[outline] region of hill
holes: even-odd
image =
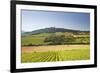
[[[30,32],[26,32],[22,33],[22,35],[29,34],[36,34],[45,33],[49,33],[62,32],[75,32],[73,33],[78,32],[90,32],[88,31],[75,30],[69,29],[61,28],[49,27],[51,28],[47,28],[35,30]]]

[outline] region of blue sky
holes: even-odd
[[[22,22],[22,31],[33,31],[39,29],[51,27],[62,28],[77,30],[80,30],[85,31],[90,30],[90,14],[88,13],[69,12],[61,12],[47,11],[42,11],[28,10],[22,10],[21,14]]]

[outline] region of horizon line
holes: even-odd
[[[49,28],[59,28],[71,30],[80,31],[89,31],[91,30],[86,30],[74,29],[68,28],[56,27],[44,27],[46,28],[42,28],[34,30],[29,30],[31,31],[25,30],[21,30],[21,32],[30,32],[39,30]]]

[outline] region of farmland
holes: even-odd
[[[21,40],[22,44],[20,45],[24,46],[28,46],[37,45],[46,45],[51,43],[49,42],[45,42],[45,39],[48,38],[52,38],[55,37],[55,38],[55,39],[52,39],[56,41],[58,40],[56,39],[59,35],[60,36],[62,36],[58,38],[58,39],[62,37],[63,35],[64,37],[65,42],[64,40],[63,43],[64,44],[89,44],[90,42],[90,38],[89,33],[82,34],[78,33],[80,34],[76,34],[65,32],[66,33],[61,32],[57,32],[55,33],[46,33],[34,34],[26,36],[22,36],[22,42]],[[56,37],[55,36],[57,36],[57,37]]]
[[[47,62],[64,61],[79,60],[89,60],[90,58],[90,39],[89,32],[75,32],[77,31],[70,32],[56,32],[52,31],[52,32],[47,31],[49,32],[44,32],[44,30],[41,31],[42,33],[36,33],[36,30],[34,33],[35,33],[37,34],[32,34],[32,32],[27,34],[22,35],[21,38],[22,53],[21,58],[22,63],[38,62]],[[51,30],[50,27],[49,30]],[[57,28],[56,31],[58,30]],[[39,32],[40,32],[40,30],[38,31]],[[62,30],[64,31],[64,29]]]
[[[90,55],[90,50],[88,45],[63,45],[59,46],[61,45],[58,45],[54,46],[44,46],[40,47],[42,46],[36,47],[31,47],[33,46],[29,47],[22,47],[22,61],[23,63],[34,62],[49,62],[58,61],[62,61],[77,60],[88,60],[90,57],[89,53]]]

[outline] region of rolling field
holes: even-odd
[[[37,46],[39,47],[35,46],[32,46],[22,47],[22,54],[21,58],[22,56],[21,60],[22,58],[22,63],[38,62],[49,62],[58,61],[62,61],[77,60],[89,60],[90,58],[90,49],[89,45],[56,45],[54,46]]]
[[[35,44],[42,44],[40,43],[44,44],[44,41],[42,41],[46,38],[42,37],[35,37],[29,36],[27,37],[23,37],[22,40],[22,45]]]
[[[33,44],[34,45],[41,45],[39,44],[43,45],[44,43],[44,45],[49,44],[49,42],[45,42],[45,39],[50,36],[54,35],[58,36],[63,35],[66,37],[71,37],[73,35],[72,39],[73,37],[74,41],[66,42],[68,39],[65,38],[64,41],[65,39],[65,43],[71,43],[69,44],[77,43],[75,44],[79,43],[77,44],[84,42],[87,44],[89,44],[90,40],[89,41],[89,37],[90,39],[89,34],[79,35],[74,35],[72,33],[69,33],[65,32],[67,33],[57,32],[55,33],[43,33],[30,35],[26,36],[22,36],[21,42],[22,44],[20,45],[25,46],[29,46]]]

